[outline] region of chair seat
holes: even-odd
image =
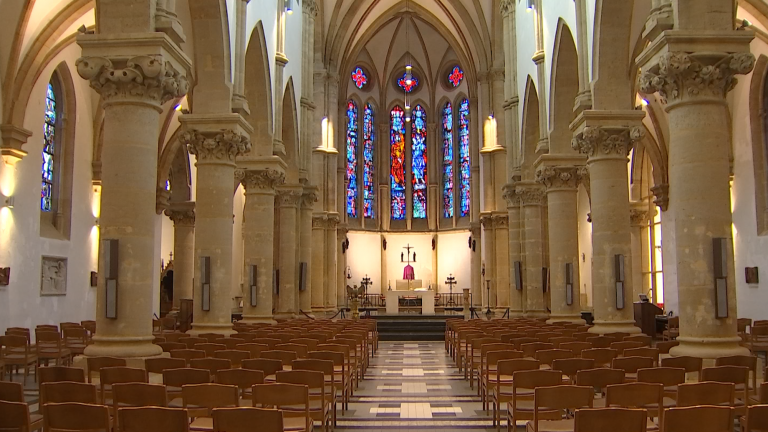
[[[543,420],[538,422],[538,428],[534,428],[533,422],[529,421],[526,425],[526,430],[530,432],[536,430],[539,432],[569,432],[574,430],[575,424],[574,419],[565,419],[561,420]]]
[[[307,426],[305,417],[286,417],[285,415],[283,420],[284,426],[284,431],[305,431]]]
[[[213,431],[213,419],[209,417],[197,417],[192,422],[189,427],[190,431]]]

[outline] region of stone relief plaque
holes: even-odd
[[[43,256],[42,258],[41,275],[40,296],[55,296],[66,295],[67,289],[67,258]]]

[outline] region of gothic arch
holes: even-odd
[[[262,21],[258,21],[251,34],[245,56],[245,96],[251,111],[244,117],[254,129],[251,138],[253,148],[251,152],[254,156],[263,157],[272,155],[273,149],[273,137],[272,133],[273,117],[273,105],[272,90],[269,63],[269,59]]]
[[[536,147],[539,140],[539,100],[535,84],[530,74],[527,78],[524,99],[521,142],[522,144],[522,157],[521,164],[523,180],[533,180],[534,173],[532,168],[536,158]]]
[[[611,0],[597,0],[595,6],[595,19],[594,26],[592,66],[593,72],[593,82],[592,89],[593,109],[606,110],[629,110],[633,109],[632,81],[630,80],[631,48],[630,49],[634,0],[619,1]]]
[[[549,128],[550,132],[550,153],[557,154],[570,154],[575,152],[571,147],[571,134],[570,125],[574,117],[573,108],[579,89],[578,56],[574,40],[571,32],[564,20],[560,19],[557,26],[550,83],[551,87],[550,92]]]
[[[282,138],[285,148],[287,168],[286,173],[286,184],[299,184],[299,161],[298,157],[299,153],[299,143],[298,116],[293,80],[292,76],[288,81],[284,94],[282,132]]]
[[[186,149],[178,138],[180,127],[178,127],[171,135],[167,143],[162,150],[158,162],[158,187],[164,187],[166,181],[171,180],[171,191],[170,201],[175,202],[186,201],[191,200],[191,177],[189,155]]]
[[[768,123],[765,118],[768,111],[768,87],[765,82],[768,78],[768,57],[761,54],[757,60],[751,79],[749,98],[752,155],[753,165],[756,222],[757,235],[761,236],[768,235],[768,171],[767,167],[768,161],[768,143],[767,139]]]
[[[231,82],[230,32],[226,7],[226,0],[188,0],[192,26],[194,45],[194,67],[195,79],[189,99],[192,110],[195,114],[230,112],[232,95]],[[206,103],[195,105],[194,100],[198,98]]]

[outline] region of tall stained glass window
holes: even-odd
[[[459,111],[459,158],[460,180],[460,217],[468,216],[470,211],[470,147],[469,128],[470,122],[469,101],[465,98],[460,102]]]
[[[373,154],[374,148],[374,116],[373,109],[370,103],[365,105],[363,115],[363,176],[363,217],[368,218],[374,218],[375,187],[374,182],[374,158]]]
[[[58,118],[57,103],[57,98],[53,86],[50,82],[47,87],[44,118],[44,145],[42,155],[43,160],[41,169],[42,179],[41,204],[41,210],[47,212],[53,211],[55,168],[55,156],[56,126]]]
[[[427,153],[426,138],[427,134],[426,123],[426,112],[421,105],[417,105],[413,111],[412,142],[412,167],[413,219],[422,219],[426,218],[427,201]]]
[[[406,204],[405,161],[405,114],[403,110],[400,106],[395,106],[390,113],[391,117],[390,143],[391,149],[391,165],[390,169],[391,187],[391,217],[395,220],[401,220],[405,219]]]
[[[452,218],[454,214],[454,169],[453,158],[454,154],[453,147],[453,112],[451,103],[447,102],[443,108],[442,117],[443,145],[443,217],[448,218]]]
[[[358,116],[358,109],[354,101],[349,100],[347,108],[347,128],[346,151],[346,164],[347,198],[346,206],[348,216],[353,218],[357,217],[357,203],[358,195],[357,172]]]

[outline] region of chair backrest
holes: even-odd
[[[278,344],[279,344],[283,343],[281,339],[268,337],[259,337],[251,340],[251,343],[254,343],[262,345],[266,345],[270,348],[268,349],[271,350]]]
[[[78,431],[82,432],[87,431],[104,431],[109,432],[110,428],[110,420],[108,407],[101,405],[74,403],[47,403],[43,408],[45,429],[47,432],[64,431]]]
[[[518,371],[513,374],[513,387],[516,389],[535,389],[539,387],[545,387],[554,386],[562,384],[562,376],[559,371],[545,370],[525,370],[523,371]],[[515,391],[516,394],[520,392]]]
[[[251,358],[258,358],[261,356],[261,352],[270,350],[269,346],[265,344],[252,343],[248,343],[242,342],[244,343],[237,344],[235,347],[236,350],[245,351],[249,352]]]
[[[701,358],[688,356],[681,356],[677,357],[669,357],[661,359],[660,363],[662,367],[669,367],[680,368],[685,369],[686,373],[701,373],[703,365],[703,361]]]
[[[168,341],[164,342],[160,342],[156,344],[161,347],[163,350],[163,352],[169,352],[176,350],[185,350],[188,348],[185,344],[177,342],[171,342]]]
[[[160,407],[131,407],[127,408],[122,408],[118,410],[119,423],[121,432],[185,432],[189,431],[189,424],[187,411],[183,409],[179,409]]]
[[[292,361],[299,357],[295,351],[273,350],[269,350],[261,353],[261,358],[268,359],[272,359],[279,360],[286,366],[290,365]]]
[[[215,341],[220,339],[224,339],[226,336],[222,334],[214,333],[203,333],[198,335],[199,338],[201,338],[205,339],[209,341]]]
[[[214,353],[218,351],[222,351],[227,349],[226,345],[215,343],[208,342],[206,343],[201,343],[193,345],[192,349],[204,351],[207,357],[213,357]]]
[[[625,349],[623,353],[623,357],[645,357],[653,359],[654,364],[658,364],[660,355],[658,348],[652,348],[643,346],[643,347]]]
[[[581,357],[583,351],[592,348],[592,344],[587,342],[579,341],[569,342],[561,343],[558,348],[561,349],[566,349],[572,352],[574,357]]]
[[[591,343],[594,348],[610,348],[611,344],[615,342],[613,338],[609,338],[604,336],[593,336],[585,338],[585,341]]]
[[[213,410],[213,432],[250,432],[254,430],[254,425],[258,425],[259,432],[284,432],[283,412],[281,410],[246,407],[238,408],[218,408]]]
[[[637,382],[656,383],[661,384],[665,387],[670,387],[679,385],[685,383],[686,378],[684,369],[679,368],[659,367],[652,368],[640,369],[637,372]]]
[[[678,407],[685,407],[701,405],[724,405],[733,406],[735,401],[735,384],[709,381],[710,382],[686,383],[678,385],[677,404]]]
[[[101,369],[101,375],[100,382],[101,386],[110,385],[120,383],[148,383],[148,375],[145,369],[126,367],[106,367]]]
[[[758,403],[761,404],[768,404],[768,381],[760,383],[759,398]],[[764,375],[764,380],[768,380],[768,375]],[[768,373],[768,368],[767,371]]]
[[[254,385],[259,384],[263,384],[265,375],[263,371],[257,370],[243,369],[237,368],[239,369],[227,369],[218,371],[215,377],[215,382],[220,384],[237,386],[241,390],[249,389]]]
[[[302,337],[301,338],[297,338],[289,340],[289,343],[294,344],[306,345],[308,351],[315,351],[319,342],[315,339]]]
[[[23,387],[21,383],[12,382],[0,381],[0,401],[13,402],[25,402],[23,392]]]
[[[536,351],[534,358],[538,360],[543,364],[551,366],[554,361],[560,359],[565,359],[572,358],[573,354],[569,350],[559,349],[550,349],[546,350]]]
[[[762,404],[760,405],[754,405],[747,408],[746,423],[743,427],[744,432],[763,432],[768,431],[768,404]]]
[[[499,361],[504,360],[515,359],[519,359],[523,358],[523,354],[521,351],[511,350],[501,350],[499,351],[489,351],[486,356],[486,368],[488,369],[492,368],[495,369]]]
[[[40,398],[41,406],[50,403],[71,403],[97,404],[101,402],[97,394],[97,389],[96,385],[87,383],[64,382],[43,383],[40,388]]]
[[[573,358],[567,358],[563,359],[555,359],[552,364],[552,369],[560,371],[564,375],[566,375],[574,379],[578,371],[584,370],[593,369],[595,363],[593,359]]]
[[[40,384],[48,382],[59,382],[64,381],[79,382],[83,383],[86,382],[85,370],[81,368],[61,366],[47,366],[45,367],[41,367],[37,370],[39,375],[38,380]]]
[[[504,375],[512,375],[518,371],[539,370],[540,366],[540,362],[536,360],[519,358],[521,359],[517,359],[501,360],[497,362],[497,377]]]
[[[23,402],[15,402],[0,400],[0,430],[5,431],[9,431],[30,432],[30,417],[28,404]]]
[[[578,409],[587,408],[592,408],[594,393],[593,388],[586,386],[560,385],[548,387],[539,387],[535,389],[534,404],[534,421],[538,420],[539,410],[558,410],[560,415],[558,417],[564,416],[566,410],[574,411]]]
[[[113,385],[112,389],[113,395],[113,404],[115,408],[128,406],[137,407],[155,406],[156,407],[166,407],[168,403],[166,387],[160,384],[140,383],[119,383]]]
[[[23,335],[5,334],[7,335],[0,336],[0,353],[3,357],[9,354],[7,348],[24,348],[26,354],[29,354],[29,341],[27,337]]]
[[[293,370],[289,371],[280,371],[276,373],[276,383],[285,383],[303,385],[307,386],[310,391],[315,390],[322,390],[324,393],[324,374],[321,372],[306,370]]]
[[[644,346],[650,347],[652,343],[652,337],[644,334],[633,334],[635,335],[631,335],[624,337],[623,341],[630,341],[639,342],[643,343],[643,347]]]
[[[680,342],[676,340],[671,340],[673,341],[661,341],[657,342],[655,347],[658,349],[660,354],[669,354],[671,348],[677,346],[681,343]]]
[[[112,357],[86,357],[87,370],[86,374],[87,382],[91,382],[93,372],[100,373],[102,368],[111,367],[123,367],[127,366],[125,359]]]
[[[636,348],[640,348],[644,346],[644,342],[632,341],[620,341],[616,342],[612,342],[608,348],[614,349],[618,351],[620,356],[624,355],[624,351],[628,349]]]
[[[186,362],[184,359],[163,357],[159,357],[155,358],[145,359],[145,368],[148,373],[153,373],[162,374],[163,371],[169,369],[177,369],[186,367]]]
[[[283,370],[283,363],[281,360],[277,359],[257,358],[259,359],[254,359],[244,360],[242,363],[242,368],[252,370],[258,370],[263,372],[265,377],[273,375],[278,371]]]
[[[625,371],[625,373],[636,373],[639,369],[646,368],[651,368],[655,365],[653,359],[645,357],[620,357],[612,360],[611,367],[614,369],[620,369]]]
[[[167,386],[180,387],[191,384],[197,384],[210,383],[211,379],[210,371],[206,369],[184,368],[180,368],[178,369],[167,369],[163,371],[163,383]]]
[[[611,365],[612,360],[618,357],[618,351],[608,348],[592,348],[581,351],[581,357],[584,358],[592,359],[595,361],[595,365],[599,367],[606,367]]]
[[[576,384],[582,386],[590,386],[601,391],[610,385],[621,384],[624,382],[624,371],[615,369],[603,368],[595,368],[597,369],[582,370],[577,372],[576,377]]]
[[[712,381],[728,383],[732,383],[737,385],[742,384],[747,387],[749,379],[749,368],[742,366],[717,366],[715,367],[703,368],[701,376],[701,381]]]
[[[292,362],[292,370],[297,371],[295,370],[314,371],[321,372],[325,375],[334,376],[334,364],[331,360],[313,359],[297,359]]]
[[[664,413],[663,428],[663,432],[688,432],[692,431],[701,432],[733,432],[734,428],[733,421],[733,410],[729,407],[707,406],[699,406],[695,407],[671,408]]]
[[[189,361],[190,367],[200,369],[206,369],[210,371],[211,376],[214,376],[219,370],[230,369],[232,368],[232,363],[229,359],[211,358],[202,358],[200,359],[193,359]]]
[[[533,358],[538,351],[554,349],[554,345],[550,343],[540,342],[531,342],[533,343],[521,344],[519,349],[524,353],[524,357],[528,357]]]
[[[266,384],[254,385],[252,388],[252,403],[254,407],[259,407],[266,408],[270,407],[279,409],[283,407],[290,407],[298,405],[304,405],[305,409],[305,414],[309,425],[309,391],[308,386],[304,385],[287,383],[275,383],[273,384]]]
[[[212,383],[196,384],[186,385],[182,387],[182,399],[185,408],[190,405],[206,408],[210,411],[214,408],[229,407],[237,407],[239,400],[239,391],[237,386]]]
[[[192,349],[196,344],[200,344],[207,343],[207,339],[203,338],[195,337],[186,337],[178,339],[178,342],[183,343],[187,346],[188,349]]]
[[[607,386],[606,391],[606,407],[613,406],[627,408],[641,408],[647,405],[659,404],[655,406],[662,406],[664,385],[654,383],[648,383],[634,382],[632,383],[616,384]]]
[[[647,428],[647,414],[645,409],[605,408],[600,409],[585,409],[577,410],[575,414],[575,424],[574,432],[646,432]]]
[[[307,354],[309,359],[327,360],[332,361],[335,366],[344,366],[345,364],[344,354],[339,352],[329,351],[311,351]]]
[[[214,358],[225,359],[230,361],[234,367],[239,367],[242,361],[251,358],[251,355],[249,351],[233,350],[222,350],[214,353]]]

